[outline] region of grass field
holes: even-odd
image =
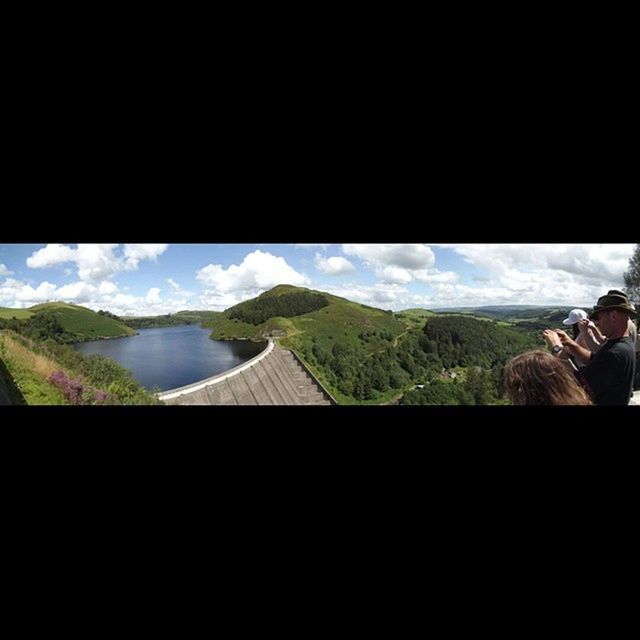
[[[14,309],[10,308],[0,307],[0,318],[9,320],[15,318],[19,320],[26,319],[32,316],[33,312],[28,309]]]

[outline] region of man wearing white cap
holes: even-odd
[[[597,352],[606,340],[593,321],[589,320],[586,312],[581,309],[573,309],[565,320],[562,321],[563,325],[568,326],[573,326],[574,329],[573,338],[577,344],[592,352]],[[583,359],[578,355],[574,355],[574,359],[579,366],[584,366],[589,362]],[[566,359],[570,355],[564,352],[559,356]]]

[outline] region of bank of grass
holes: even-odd
[[[34,353],[27,348],[16,339],[2,331],[0,335],[0,356],[4,362],[8,371],[27,404],[32,405],[62,405],[66,404],[63,394],[47,380],[50,375],[60,368],[56,363],[42,355]]]
[[[148,392],[134,379],[132,373],[112,360],[99,355],[83,356],[67,345],[61,345],[52,341],[44,342],[36,342],[9,330],[2,330],[0,334],[0,355],[28,404],[68,404],[59,390],[48,381],[53,373],[62,371],[68,379],[79,380],[87,392],[82,401],[92,403],[93,391],[102,391],[107,397],[103,404],[147,405],[162,404],[153,394]]]

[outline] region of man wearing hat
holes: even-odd
[[[636,311],[626,296],[611,292],[599,298],[589,318],[594,321],[607,340],[597,353],[593,353],[578,344],[563,331],[546,330],[543,334],[553,353],[557,355],[565,349],[572,355],[587,363],[578,374],[581,380],[591,393],[596,405],[627,405],[631,397],[636,365],[634,342],[629,334],[628,322],[630,318],[636,316]]]
[[[640,337],[638,333],[636,325],[630,317],[628,323],[629,329],[629,333],[635,344],[636,360],[636,368],[635,381],[633,387],[634,390],[640,390]],[[615,294],[622,295],[628,299],[628,295],[622,291],[616,290],[609,290],[607,295]],[[630,302],[630,306],[635,309],[634,303]]]

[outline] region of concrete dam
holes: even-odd
[[[179,388],[159,393],[158,398],[169,405],[327,405],[336,404],[334,400],[299,359],[292,352],[279,347],[271,337],[267,348],[256,357],[233,369],[199,382]]]

